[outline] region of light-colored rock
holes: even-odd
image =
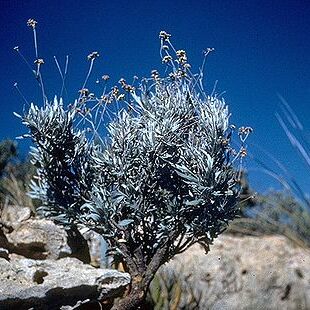
[[[4,205],[0,215],[0,246],[9,250],[10,252],[19,254],[29,258],[38,259],[44,259],[48,258],[55,259],[68,256],[76,257],[85,262],[90,263],[89,249],[86,241],[77,228],[69,230],[65,230],[62,226],[58,226],[50,220],[31,217],[31,210],[28,208],[10,205]]]
[[[67,231],[62,227],[57,225],[49,220],[36,218],[33,218],[20,222],[11,233],[5,233],[8,243],[8,247],[11,252],[19,254],[29,258],[38,259],[56,259],[69,256],[74,256],[79,258],[85,262],[89,262],[89,254],[87,248],[87,255],[80,255],[83,250],[83,246],[87,246],[86,241],[80,236],[70,236],[73,234],[79,234],[79,232]],[[86,243],[83,245],[83,241]]]
[[[12,227],[13,229],[17,228],[20,224],[22,222],[30,218],[31,214],[31,212],[30,208],[13,205],[10,205],[4,204],[2,208],[1,215],[1,221],[6,224],[6,226]]]
[[[119,295],[130,282],[130,275],[113,270],[96,268],[82,263],[78,259],[66,257],[56,261],[47,259],[43,261],[38,261],[19,257],[13,254],[11,258],[10,262],[0,258],[0,310],[13,309],[28,309],[32,307],[35,309],[58,309],[64,305],[75,305],[79,300],[94,299],[104,299]]]
[[[192,247],[184,253],[177,256],[159,271],[164,278],[172,275],[180,280],[182,295],[179,307],[189,304],[190,297],[199,300],[199,309],[226,310],[287,310],[292,309],[306,310],[310,309],[310,251],[295,246],[284,237],[278,236],[246,237],[235,237],[227,235],[221,235],[210,248],[210,252],[206,256],[203,249],[198,245]]]
[[[82,235],[87,242],[89,250],[90,258],[90,264],[95,267],[108,268],[106,267],[111,266],[112,262],[112,257],[107,257],[107,253],[108,245],[101,235],[95,232],[88,229],[81,228],[79,229]]]
[[[101,263],[102,258],[101,257],[101,252],[100,250],[101,246],[102,238],[98,233],[88,230],[85,231],[81,230],[80,231],[85,240],[87,241],[89,249],[90,259],[90,264],[95,267],[103,267]]]
[[[72,253],[67,241],[67,235],[63,228],[56,225],[51,221],[43,219],[34,218],[23,222],[15,229],[10,233],[6,234],[7,239],[10,244],[10,251],[30,258],[39,259],[49,258],[54,259],[71,255]]]

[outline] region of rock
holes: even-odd
[[[19,227],[14,230],[10,233],[5,235],[10,245],[10,251],[24,256],[29,258],[38,259],[44,259],[48,258],[55,259],[71,255],[71,250],[67,243],[67,236],[66,232],[51,221],[42,219],[31,219],[19,224]]]
[[[36,218],[32,218],[19,223],[12,232],[5,234],[8,242],[8,248],[11,252],[19,254],[31,259],[56,259],[68,256],[74,256],[85,262],[90,262],[89,254],[86,242],[77,230],[65,231],[63,227],[57,225],[49,220]]]
[[[90,264],[95,267],[100,267],[105,268],[112,265],[112,258],[106,256],[108,245],[101,235],[95,232],[88,229],[80,228],[80,231],[82,235],[87,242],[89,250],[90,258]]]
[[[45,258],[56,259],[68,256],[75,257],[86,263],[90,263],[90,256],[87,242],[76,227],[66,231],[62,226],[58,226],[50,220],[31,217],[31,209],[19,206],[5,205],[1,211],[0,228],[0,247],[8,249],[11,253],[15,253],[33,259],[47,259]]]
[[[169,263],[160,269],[159,274],[164,278],[173,278],[180,283],[182,294],[178,302],[180,308],[192,309],[188,305],[196,300],[199,305],[198,309],[226,310],[242,309],[240,310],[257,309],[265,310],[272,309],[300,309],[310,309],[310,250],[300,248],[294,245],[284,237],[280,236],[244,237],[234,237],[227,235],[221,235],[210,248],[210,252],[206,256],[203,249],[198,245],[193,246],[184,253],[177,256]]]
[[[0,258],[0,268],[1,272],[0,277],[0,310],[13,309],[27,309],[31,308],[38,309],[60,309],[62,305],[70,306],[74,306],[81,300],[88,300],[104,299],[119,296],[130,282],[130,275],[113,270],[95,268],[89,265],[84,264],[76,258],[63,258],[56,261],[48,259],[43,261],[38,261],[25,258],[21,258],[13,254],[9,263],[4,259]]]
[[[102,238],[98,233],[88,230],[88,229],[84,231],[82,228],[80,231],[85,240],[87,241],[89,249],[90,259],[90,264],[95,267],[104,267],[102,266],[101,265],[101,251],[100,253],[101,243]]]
[[[5,225],[13,228],[14,229],[20,225],[20,223],[30,218],[31,216],[31,211],[28,207],[24,207],[12,205],[8,205],[4,204],[3,207],[1,214],[1,221],[6,224]]]

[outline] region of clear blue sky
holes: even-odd
[[[99,51],[101,56],[98,60],[89,85],[94,85],[96,78],[107,72],[115,82],[121,77],[130,79],[134,76],[147,76],[152,69],[160,67],[158,32],[163,29],[172,34],[172,40],[175,47],[186,50],[190,61],[194,69],[198,67],[202,59],[202,49],[213,46],[216,50],[208,60],[206,71],[206,89],[211,91],[215,80],[219,80],[218,91],[226,91],[224,97],[229,105],[232,113],[232,120],[237,126],[249,125],[255,130],[249,141],[249,149],[257,157],[261,156],[251,144],[258,145],[267,150],[286,165],[302,186],[306,189],[309,182],[309,171],[305,169],[276,120],[274,113],[280,109],[277,93],[285,97],[305,125],[309,130],[310,60],[310,2],[300,0],[284,1],[251,0],[227,1],[146,1],[78,1],[29,1],[1,0],[0,21],[0,89],[1,93],[0,138],[13,138],[23,133],[25,129],[13,115],[12,111],[21,112],[22,102],[13,87],[15,80],[29,101],[37,102],[41,98],[36,84],[27,68],[13,50],[14,46],[18,45],[25,56],[33,63],[34,57],[32,34],[26,24],[27,18],[35,18],[38,22],[39,55],[45,60],[43,71],[50,99],[59,92],[61,84],[53,58],[55,54],[63,64],[65,55],[70,54],[70,64],[68,78],[69,99],[73,99],[81,85],[88,67],[86,56],[93,51]],[[253,185],[260,190],[266,190],[271,186],[275,187],[274,182],[261,173],[252,171],[250,175]],[[249,158],[246,165],[250,168],[254,165]],[[28,145],[23,142],[22,149],[27,149]]]

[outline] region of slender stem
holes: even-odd
[[[83,85],[82,88],[82,89],[85,88],[86,85],[91,73],[93,67],[94,59],[91,59],[91,61],[89,69]]]
[[[29,103],[23,94],[20,90],[16,82],[14,85],[14,86],[21,97],[25,102],[29,107]]]
[[[35,51],[36,59],[38,59],[38,52],[37,39],[36,30],[34,26],[33,29],[34,43]]]
[[[64,76],[61,69],[58,61],[56,56],[54,56],[54,60],[56,64],[58,71],[61,77],[62,82],[62,86],[60,94],[60,98],[62,95],[64,84]]]
[[[18,48],[17,50],[16,50],[18,54],[22,59],[30,70],[32,74],[36,75],[35,74],[35,71],[33,69],[30,64],[24,56],[19,50]]]
[[[40,71],[38,73],[38,77],[40,82],[42,94],[43,100],[44,107],[45,105],[46,104],[48,100],[46,95],[45,92],[43,81],[42,75]]]
[[[65,80],[67,76],[68,67],[69,61],[69,55],[66,55],[66,59],[65,68],[63,82],[61,92],[61,97],[64,89],[66,93],[68,96],[67,91],[65,85]]]

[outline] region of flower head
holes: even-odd
[[[44,60],[41,58],[37,59],[34,61],[35,64],[40,65],[44,64]]]
[[[112,103],[113,99],[113,98],[106,95],[102,95],[100,98],[101,100],[107,104],[108,104]]]
[[[114,86],[112,89],[112,95],[117,98],[119,94],[119,90],[117,86]]]
[[[122,87],[126,86],[126,80],[123,78],[122,77],[119,81],[119,83],[120,83]]]
[[[32,19],[28,19],[27,24],[28,27],[33,27],[31,28],[35,29],[37,22],[36,20]]]
[[[93,60],[99,57],[99,53],[96,51],[93,52],[87,56],[88,60]]]
[[[172,57],[169,55],[167,55],[163,57],[162,60],[163,63],[167,63],[171,61],[172,61]]]
[[[136,88],[131,85],[130,85],[127,84],[123,87],[125,91],[130,92],[134,92],[135,89]]]
[[[186,56],[186,52],[183,50],[177,50],[176,53],[177,56],[180,57],[185,57]]]
[[[175,72],[170,72],[169,74],[169,78],[174,81],[177,77],[177,73]]]
[[[179,77],[183,78],[187,76],[187,75],[186,71],[182,70],[183,69],[178,69],[177,74]]]
[[[214,48],[208,48],[202,52],[205,54],[203,55],[207,56],[207,55],[215,50]]]
[[[184,64],[187,62],[187,56],[185,51],[183,50],[180,50],[176,51],[176,54],[178,58],[179,63]]]
[[[159,38],[160,38],[164,41],[170,40],[169,39],[171,36],[171,34],[170,34],[165,31],[160,31]]]
[[[247,152],[246,148],[242,147],[240,151],[241,158],[242,157],[246,157],[247,156]]]
[[[241,135],[248,134],[253,132],[253,129],[250,127],[245,127],[243,126],[239,128],[239,135]]]
[[[81,88],[83,89],[79,90],[79,93],[83,96],[88,96],[89,94],[89,90],[86,88]]]
[[[159,74],[157,70],[152,70],[151,73],[152,78],[155,80],[159,78]]]

